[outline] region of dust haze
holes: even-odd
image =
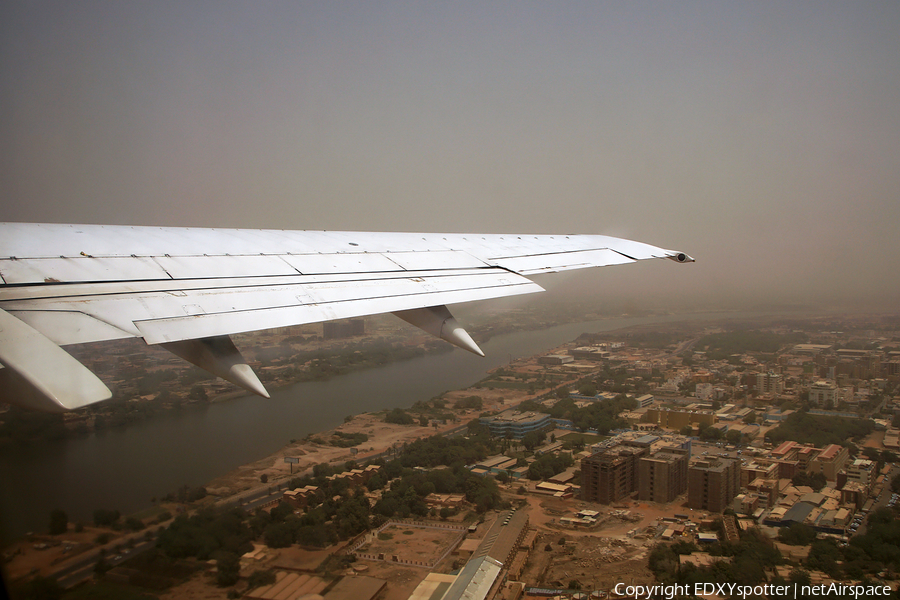
[[[895,242],[900,221],[900,60],[900,4],[892,2],[738,5],[715,3],[412,4],[406,3],[63,3],[38,1],[0,6],[0,185],[4,199],[2,220],[224,227],[525,233],[605,233],[688,252],[699,262],[681,267],[664,261],[584,272],[541,282],[555,291],[623,307],[721,308],[768,306],[882,310],[898,306],[900,258]]]

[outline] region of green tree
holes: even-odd
[[[404,425],[412,425],[415,421],[411,415],[410,415],[404,410],[400,408],[395,408],[386,415],[385,422]]]
[[[788,527],[783,527],[778,530],[778,538],[781,542],[789,545],[806,546],[813,542],[817,536],[816,532],[810,527],[801,523],[794,523]]]
[[[274,571],[270,570],[259,570],[252,573],[247,579],[248,585],[248,590],[267,585],[273,585],[276,581],[276,576]]]
[[[263,535],[263,539],[267,546],[271,548],[285,548],[291,546],[293,542],[293,532],[291,526],[285,522],[273,522],[266,527]]]
[[[591,382],[585,382],[580,384],[578,390],[579,394],[583,396],[588,396],[588,397],[597,395],[597,389],[595,385]]]
[[[229,552],[223,552],[218,555],[217,560],[217,574],[216,578],[217,584],[221,587],[226,587],[236,584],[240,577],[240,559],[237,554]]]
[[[531,431],[523,435],[522,442],[528,452],[533,452],[536,447],[542,443],[545,438],[545,433],[541,431]]]

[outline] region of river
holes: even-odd
[[[238,467],[270,455],[294,439],[338,426],[346,415],[412,405],[415,401],[429,399],[445,391],[464,388],[483,378],[487,372],[515,358],[532,356],[569,341],[584,332],[608,331],[632,325],[739,316],[726,313],[612,319],[561,325],[541,330],[516,332],[496,336],[482,346],[486,359],[455,348],[451,353],[432,355],[347,374],[328,381],[300,383],[273,391],[268,401],[252,395],[202,407],[168,412],[137,424],[84,437],[22,447],[9,447],[0,452],[0,542],[5,544],[29,531],[44,532],[48,528],[50,511],[58,507],[67,512],[70,521],[89,523],[96,508],[116,509],[127,515],[151,506],[151,498],[164,496],[184,485],[199,486]]]

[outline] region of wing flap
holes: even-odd
[[[352,286],[356,291],[343,287],[316,291],[319,297],[327,296],[330,300],[309,302],[298,296],[295,304],[134,321],[146,343],[154,344],[317,322],[494,298],[543,291],[540,286],[524,278],[512,282],[513,275],[504,272],[501,277],[480,277],[477,284],[473,281],[464,286],[461,278],[455,278],[452,286],[434,278],[407,281],[397,287],[386,287],[382,284],[370,288],[370,293],[359,293],[364,287],[356,283]]]
[[[506,258],[493,261],[497,265],[523,275],[558,272],[566,270],[631,263],[636,261],[610,249],[593,250],[544,254]]]
[[[129,335],[143,337],[149,343],[167,342],[371,314],[541,291],[540,286],[517,274],[494,268],[452,270],[434,273],[429,271],[342,276],[331,275],[207,280],[190,282],[197,287],[176,289],[171,281],[161,282],[163,289],[153,289],[150,282],[130,285],[131,291],[116,293],[112,284],[52,286],[44,298],[29,300],[10,300],[3,305],[60,344],[67,344],[120,338]],[[181,332],[149,333],[158,329],[150,322],[163,321],[185,325]],[[204,335],[196,335],[186,324],[205,314]],[[109,292],[82,295],[87,290]],[[213,323],[228,323],[217,331]]]

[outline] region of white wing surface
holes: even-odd
[[[628,263],[649,258],[669,258],[678,262],[693,262],[689,256],[638,242],[598,235],[424,234],[180,228],[4,223],[0,225],[0,352],[2,400],[46,410],[70,410],[110,397],[105,384],[58,346],[138,336],[150,344],[160,344],[189,361],[263,396],[267,393],[227,336],[235,333],[390,312],[454,344],[480,354],[480,350],[445,308],[449,304],[543,291],[525,275]]]

